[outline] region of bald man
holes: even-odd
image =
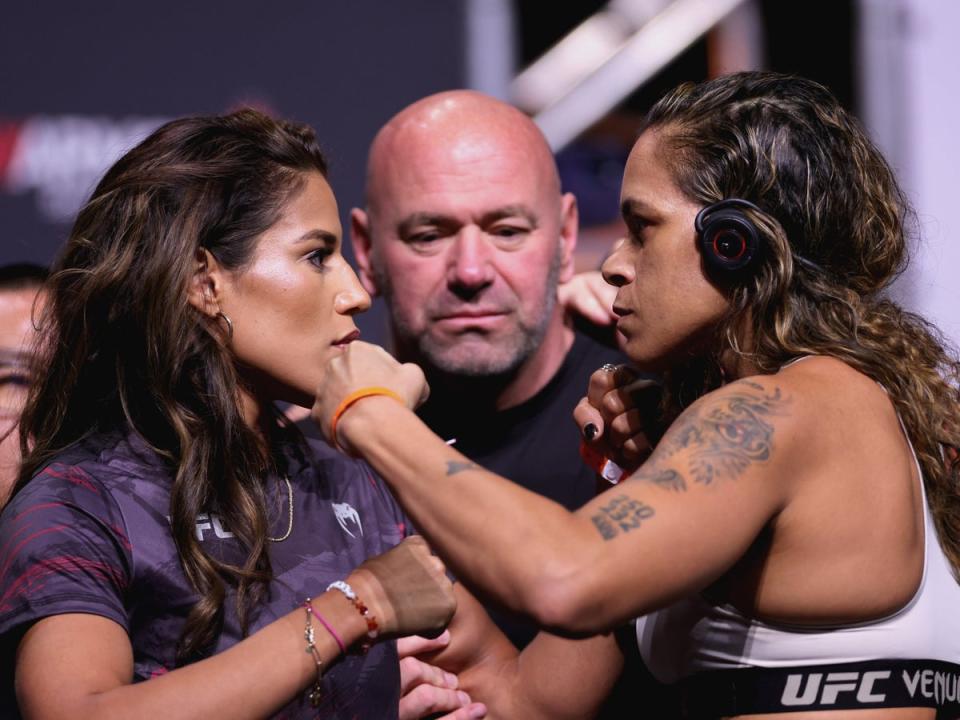
[[[372,295],[383,295],[388,306],[395,354],[401,360],[421,364],[431,385],[430,399],[419,411],[423,421],[472,460],[573,510],[595,494],[595,475],[578,457],[579,434],[570,416],[593,371],[605,363],[625,361],[618,351],[599,343],[574,328],[557,301],[557,286],[572,277],[578,220],[575,197],[561,190],[554,158],[541,132],[529,118],[509,105],[474,91],[452,91],[430,96],[411,105],[392,118],[375,137],[369,153],[365,207],[352,212],[352,239],[362,281]],[[490,609],[496,621],[518,648],[527,645],[537,630],[532,624]]]

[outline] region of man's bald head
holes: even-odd
[[[391,184],[399,181],[399,166],[436,160],[439,164],[466,165],[504,152],[525,163],[539,174],[542,188],[560,201],[560,182],[553,154],[543,134],[528,116],[507,103],[475,91],[455,90],[431,95],[408,106],[388,121],[375,137],[370,149],[367,168],[366,201],[368,210],[375,213],[378,200],[392,189]]]

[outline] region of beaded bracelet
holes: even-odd
[[[317,677],[315,682],[309,691],[308,698],[313,708],[319,707],[322,697],[322,687],[321,683],[322,675],[322,659],[315,643],[315,632],[311,620],[315,613],[311,604],[311,598],[307,598],[304,603],[306,618],[306,623],[304,633],[306,644],[305,652],[312,655],[316,664],[317,672]],[[322,623],[326,626],[326,622]]]
[[[342,593],[354,606],[367,623],[367,638],[370,640],[361,644],[360,648],[361,652],[366,652],[369,648],[372,641],[376,640],[379,635],[379,627],[376,618],[359,598],[356,593],[350,585],[344,581],[336,581],[327,586],[327,590],[335,589]]]

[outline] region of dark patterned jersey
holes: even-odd
[[[121,624],[130,638],[134,655],[134,682],[144,681],[174,669],[176,645],[187,614],[198,598],[185,577],[175,546],[168,516],[172,476],[167,466],[135,435],[97,435],[60,455],[25,486],[0,515],[0,717],[18,717],[12,693],[12,661],[18,640],[31,624],[44,617],[65,613],[91,613]],[[310,442],[310,458],[291,452],[288,467],[293,494],[293,531],[285,541],[268,543],[274,578],[264,602],[253,611],[250,633],[299,607],[306,597],[320,595],[331,581],[343,578],[366,558],[391,548],[408,533],[405,518],[388,491],[362,462],[346,458],[322,443]],[[277,718],[396,718],[399,695],[399,672],[395,643],[382,641],[364,655],[348,655],[324,674],[324,704],[316,711],[304,697],[296,698]],[[198,516],[195,533],[208,553],[223,560],[240,562],[246,555],[227,524],[213,512]],[[282,537],[288,525],[288,490],[282,477],[267,479],[269,535]],[[223,630],[214,649],[217,653],[242,640],[232,591],[227,593]]]

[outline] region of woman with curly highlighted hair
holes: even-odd
[[[573,514],[477,467],[430,433],[405,405],[379,395],[355,402],[333,429],[328,418],[342,398],[364,386],[387,386],[409,398],[420,396],[423,381],[362,342],[329,361],[313,412],[330,437],[379,471],[432,545],[464,582],[555,633],[538,637],[495,691],[477,674],[474,694],[508,717],[588,717],[623,661],[609,635],[574,641],[555,637],[606,634],[637,617],[635,641],[651,673],[678,688],[686,717],[928,718],[960,715],[960,586],[960,500],[956,449],[960,443],[957,357],[929,323],[898,306],[884,294],[906,262],[908,209],[892,173],[865,133],[824,87],[804,79],[767,73],[743,73],[678,87],[651,109],[626,166],[620,201],[628,233],[603,264],[604,278],[618,289],[614,310],[622,343],[637,369],[663,376],[663,399],[656,417],[642,415],[629,390],[634,373],[628,368],[601,368],[574,414],[589,450],[623,467],[625,480]]]

